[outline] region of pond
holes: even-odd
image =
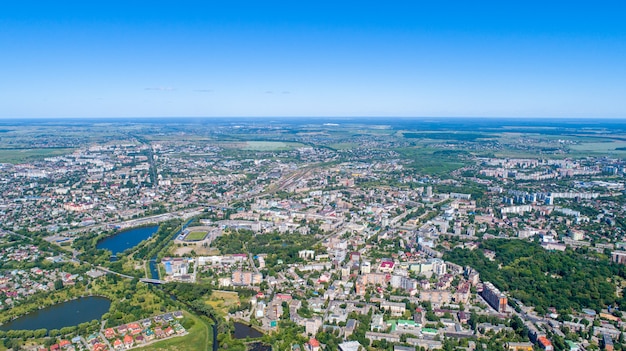
[[[106,249],[111,251],[115,255],[124,251],[137,245],[142,241],[148,238],[157,232],[159,225],[143,227],[126,230],[105,238],[100,241],[96,244],[97,249]]]
[[[234,334],[234,338],[236,339],[255,338],[259,338],[263,336],[263,334],[257,330],[245,324],[238,322],[234,322],[234,327],[235,329]]]
[[[75,326],[82,323],[100,319],[102,315],[109,311],[111,301],[107,298],[96,296],[88,296],[50,306],[30,313],[0,326],[0,330],[35,330],[44,328],[49,330],[56,329],[60,329],[64,327]]]

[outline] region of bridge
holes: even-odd
[[[133,279],[138,278],[133,276],[123,274],[118,272],[112,271],[104,267],[98,265],[97,269],[105,273],[112,274],[125,278],[129,279]],[[164,284],[167,282],[162,280],[156,279],[144,278],[140,278],[139,281],[144,283],[155,284]]]

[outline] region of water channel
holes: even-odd
[[[150,274],[152,279],[160,279],[158,268],[157,258],[155,255],[149,262]],[[192,218],[182,225],[180,230],[174,235],[172,240],[173,240],[179,236],[187,226],[188,224],[192,222]]]

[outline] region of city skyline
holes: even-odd
[[[32,2],[0,5],[0,46],[5,54],[0,59],[0,118],[95,117],[221,117],[256,116],[295,117],[315,116],[360,117],[382,116],[553,117],[626,118],[626,44],[626,26],[620,18],[625,5],[606,1],[595,6],[577,4],[527,2],[522,5],[484,2],[479,5],[458,3],[428,4],[402,2],[389,6],[348,2],[339,4],[324,2],[314,4],[229,2],[225,4],[187,2],[176,7],[153,3],[51,4]]]

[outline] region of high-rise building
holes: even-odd
[[[491,283],[486,281],[483,285],[483,289],[482,296],[496,311],[501,312],[506,312],[507,302],[507,298],[505,294],[504,294]]]
[[[612,261],[619,264],[626,264],[626,251],[613,251],[612,254]]]

